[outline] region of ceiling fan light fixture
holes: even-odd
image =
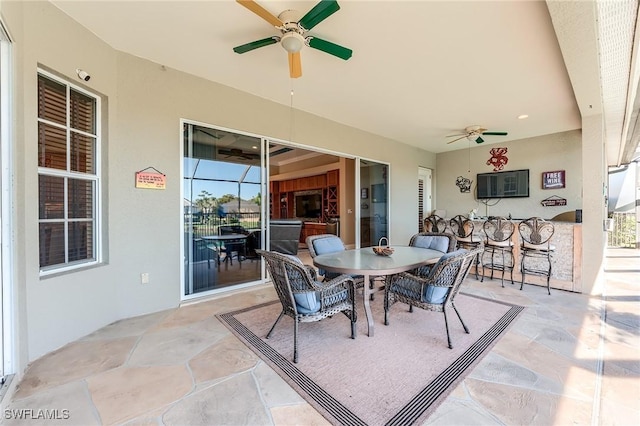
[[[300,51],[305,44],[305,40],[303,36],[298,33],[294,31],[290,31],[283,35],[280,41],[282,46],[287,52],[292,53],[296,53]]]

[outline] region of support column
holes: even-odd
[[[583,270],[582,277],[583,281],[582,292],[586,294],[592,294],[594,290],[598,291],[597,285],[603,269],[603,257],[607,242],[604,224],[607,212],[607,166],[603,119],[601,113],[589,116],[584,116],[582,122],[582,164],[583,196],[583,240],[582,262]]]

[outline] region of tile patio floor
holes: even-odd
[[[3,403],[5,409],[49,409],[70,415],[65,420],[21,421],[7,419],[3,409],[2,424],[127,425],[321,425],[328,423],[276,374],[228,331],[213,315],[277,298],[269,285],[178,308],[116,322],[35,361],[30,367],[10,400]],[[528,286],[522,291],[508,283],[502,289],[499,280],[480,282],[470,277],[463,291],[520,304],[527,307],[515,324],[427,421],[426,425],[610,425],[640,425],[640,250],[608,249],[605,263],[604,297],[576,294],[555,290],[550,297],[544,287]]]

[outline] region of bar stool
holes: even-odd
[[[532,217],[519,223],[518,228],[521,238],[521,268],[522,280],[520,290],[522,290],[525,280],[525,274],[527,273],[535,275],[546,276],[548,293],[550,296],[550,279],[552,267],[551,258],[555,250],[555,246],[550,243],[552,237],[555,229],[553,224],[539,217]],[[528,258],[530,260],[529,264],[525,263]]]
[[[494,271],[497,270],[502,271],[501,283],[504,288],[504,278],[505,270],[510,271],[511,283],[514,284],[513,279],[513,271],[515,262],[513,252],[514,245],[511,239],[515,230],[515,226],[512,221],[502,217],[491,217],[483,223],[483,228],[486,238],[483,255],[490,255],[490,261],[485,261],[484,256],[482,260],[483,270],[487,268],[491,269],[491,279],[493,279]],[[481,281],[481,283],[484,279],[484,272]]]
[[[457,241],[457,248],[463,248],[469,250],[473,250],[482,246],[482,241],[474,237],[474,225],[473,221],[462,215],[458,215],[450,220],[450,227]],[[479,279],[478,270],[482,265],[480,253],[474,258],[475,266],[475,271],[476,279]]]
[[[446,231],[447,225],[446,221],[442,218],[434,214],[432,214],[424,219],[423,224],[423,232],[443,233]]]

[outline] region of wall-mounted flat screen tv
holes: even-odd
[[[295,217],[300,218],[317,218],[322,216],[322,195],[321,191],[316,193],[311,193],[295,194],[294,203],[295,201]]]
[[[519,170],[477,174],[476,199],[506,198],[529,197],[529,169]]]

